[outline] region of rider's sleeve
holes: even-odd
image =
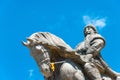
[[[103,40],[101,39],[96,39],[90,43],[90,46],[86,52],[86,54],[93,54],[93,56],[95,56],[99,55],[99,54],[101,50],[104,46],[105,45]]]
[[[80,54],[84,53],[86,51],[84,43],[84,41],[82,42],[81,43],[77,45],[76,50],[77,53]]]

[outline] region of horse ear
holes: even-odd
[[[29,38],[27,38],[27,42],[22,41],[22,44],[27,47],[29,47],[30,44],[33,43],[33,40]]]
[[[26,42],[22,41],[22,44],[27,47],[29,44]]]
[[[29,38],[26,39],[31,43],[33,42],[33,40]]]

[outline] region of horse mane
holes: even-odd
[[[51,60],[50,58],[51,62],[56,62],[57,60],[57,62],[65,60],[65,58],[61,56],[63,55],[63,54],[69,51],[72,51],[72,48],[60,38],[56,36],[55,35],[48,32],[38,32],[33,34],[29,37],[27,37],[33,41],[34,45],[38,45],[38,44],[42,45],[49,50],[50,56],[51,54]],[[52,77],[56,78],[56,75],[60,74],[59,73],[59,69],[61,65],[62,64],[59,64],[55,65],[55,70],[56,68],[55,72],[54,72]],[[51,76],[50,79],[51,80]]]
[[[60,38],[56,36],[55,35],[48,32],[37,32],[33,34],[29,37],[28,38],[32,40],[33,40],[35,46],[35,44],[40,44],[50,49],[51,51],[51,49],[55,49],[59,51],[60,50],[62,50],[67,51],[65,50],[70,51],[72,51],[72,48],[67,44]]]

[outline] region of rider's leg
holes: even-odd
[[[102,80],[101,76],[99,71],[94,64],[90,63],[85,63],[84,67],[84,71],[86,75],[87,73],[87,77],[91,80]]]

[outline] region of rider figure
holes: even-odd
[[[84,70],[84,71],[91,80],[102,80],[100,73],[98,69],[94,63],[93,62],[97,60],[97,56],[101,55],[99,54],[101,49],[104,47],[105,43],[105,41],[102,36],[98,34],[96,28],[91,25],[89,25],[85,27],[84,32],[85,40],[79,44],[76,48],[76,52],[81,55],[82,60],[86,63],[83,64]],[[97,61],[100,66],[99,66],[102,70],[103,68],[99,62],[100,61]]]
[[[96,29],[93,25],[87,25],[84,30],[84,32],[85,40],[79,44],[76,48],[76,52],[80,55],[82,60],[86,63],[83,64],[84,70],[84,71],[90,79],[91,80],[102,80],[101,74],[106,74],[110,77],[112,78],[112,79],[117,77],[117,73],[113,71],[113,70],[108,67],[108,66],[103,60],[100,54],[101,49],[105,46],[105,41],[103,37],[99,34],[98,33]]]

